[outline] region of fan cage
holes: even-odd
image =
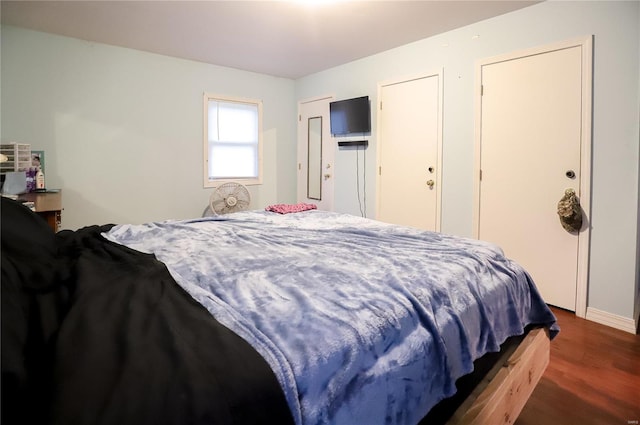
[[[241,211],[248,209],[250,204],[250,194],[247,188],[243,185],[239,183],[230,182],[220,185],[215,189],[210,198],[210,208],[213,213],[218,214],[224,214]]]

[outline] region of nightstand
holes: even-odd
[[[46,220],[50,227],[56,232],[58,231],[61,223],[62,199],[62,194],[60,190],[56,191],[46,192],[34,192],[22,194],[17,197],[18,202],[34,202],[34,211],[39,215]]]

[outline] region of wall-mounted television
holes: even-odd
[[[330,122],[331,132],[333,136],[346,135],[356,133],[366,133],[371,131],[371,117],[369,97],[365,96],[333,102],[330,102]]]

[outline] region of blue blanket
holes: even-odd
[[[282,215],[263,212],[246,212],[193,220],[117,226],[105,235],[107,239],[153,255],[165,263],[175,280],[217,319],[250,343],[270,364],[280,382],[297,424],[415,424],[440,400],[455,393],[455,379],[473,370],[473,360],[488,352],[497,351],[507,337],[521,333],[528,324],[544,324],[557,333],[555,318],[543,301],[529,276],[520,266],[506,258],[498,247],[485,242],[413,229],[342,214],[319,211]]]

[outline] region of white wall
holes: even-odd
[[[635,304],[635,313],[636,329],[637,333],[640,333],[640,259],[636,259],[636,281]],[[638,173],[638,214],[637,221],[638,219],[637,236],[637,249],[636,251],[637,257],[640,257],[640,171]],[[638,22],[640,22],[640,7],[638,7]],[[638,116],[638,122],[640,122],[640,109],[639,107]],[[639,52],[638,57],[640,61],[640,42],[638,48]],[[638,96],[640,99],[640,85],[639,83],[638,92]],[[639,169],[640,170],[640,154],[638,157]],[[638,136],[640,142],[640,133],[639,131]],[[640,62],[638,66],[640,70]]]
[[[294,81],[69,38],[3,26],[1,51],[2,117],[1,138],[3,142],[15,141],[32,144],[32,148],[45,150],[47,187],[63,189],[63,213],[62,228],[73,229],[92,224],[115,223],[130,223],[201,216],[212,189],[203,189],[203,98],[203,92],[262,99],[264,106],[264,185],[250,187],[254,208],[263,208],[270,203],[295,201],[296,152]]]
[[[590,282],[588,306],[630,319],[634,317],[638,225],[639,85],[640,3],[603,1],[585,2],[564,2],[548,1],[312,75],[296,81],[296,98],[303,99],[327,93],[334,93],[338,99],[368,94],[376,105],[378,83],[389,79],[426,73],[440,68],[444,68],[444,92],[442,232],[472,236],[473,155],[474,149],[474,73],[476,60],[495,55],[587,35],[594,34],[594,96]],[[336,210],[359,215],[355,190],[355,152],[339,150],[336,157]],[[375,212],[376,112],[374,107],[372,120],[373,128],[367,155],[367,197],[369,216]]]

